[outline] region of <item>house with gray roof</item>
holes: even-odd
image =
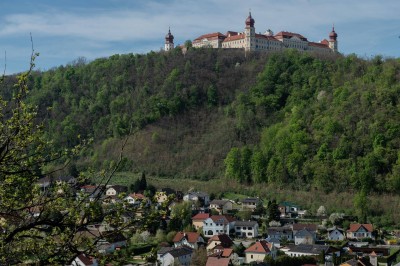
[[[219,212],[219,214],[225,214],[229,211],[233,209],[233,203],[229,200],[215,200],[215,199],[210,202],[210,209],[213,209]]]
[[[180,265],[189,266],[191,262],[193,251],[194,250],[186,246],[182,246],[177,248],[165,247],[161,248],[157,253],[157,258],[160,263],[159,266]]]
[[[259,226],[257,222],[255,221],[236,221],[235,224],[235,232],[236,236],[241,237],[250,238],[254,238],[258,237],[258,232]]]
[[[298,231],[296,232],[298,233],[294,234],[295,245],[306,244],[312,245],[315,244],[316,238],[316,232],[314,231],[310,231],[307,229],[303,229]]]
[[[292,228],[288,227],[271,227],[267,229],[268,237],[269,238],[274,238],[280,240],[285,239],[289,241],[293,241],[294,240]]]

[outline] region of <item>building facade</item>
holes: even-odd
[[[300,51],[309,51],[321,53],[327,53],[338,52],[338,43],[337,38],[338,36],[333,26],[328,39],[325,39],[319,42],[311,42],[305,37],[300,34],[284,31],[274,34],[271,30],[267,30],[264,34],[256,33],[255,26],[255,21],[250,12],[245,21],[245,26],[244,31],[240,32],[232,31],[227,31],[226,34],[219,32],[204,34],[198,37],[192,41],[193,47],[198,48],[202,47],[215,48],[238,49],[243,49],[246,51],[280,51],[284,49],[296,49]],[[167,46],[165,46],[165,50],[167,50]]]

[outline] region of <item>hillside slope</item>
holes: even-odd
[[[400,60],[376,58],[366,61],[355,56],[319,56],[290,50],[275,54],[255,53],[245,56],[243,52],[234,50],[192,49],[185,56],[177,49],[169,53],[151,53],[144,55],[115,55],[88,63],[80,61],[45,72],[38,72],[32,75],[30,100],[39,106],[41,117],[47,121],[48,137],[54,140],[54,149],[76,144],[78,134],[84,138],[93,137],[95,145],[72,168],[84,169],[88,164],[100,166],[107,164],[119,150],[121,139],[130,134],[131,125],[139,130],[129,138],[125,151],[124,171],[145,171],[154,175],[173,177],[173,176],[207,179],[225,176],[243,183],[270,183],[285,185],[298,189],[320,188],[326,190],[355,190],[393,192],[400,192],[400,160],[398,152],[400,141],[399,114]]]

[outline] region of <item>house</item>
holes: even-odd
[[[250,238],[254,238],[258,237],[258,231],[259,227],[257,222],[255,221],[236,221],[235,224],[235,232],[236,236],[241,237]]]
[[[199,245],[200,244],[204,244],[205,242],[203,238],[201,237],[199,233],[195,232],[177,232],[173,240],[174,246],[174,247],[187,246],[191,247],[193,249],[198,249]]]
[[[86,255],[82,253],[78,256],[72,261],[71,266],[98,266],[97,260],[94,258]]]
[[[127,245],[127,240],[124,235],[123,235],[119,232],[105,232],[101,235],[101,239],[98,241],[97,246],[99,253],[111,253]]]
[[[277,251],[273,244],[269,243],[265,240],[261,240],[252,245],[248,248],[245,251],[245,263],[249,264],[255,262],[263,262],[265,257],[268,255],[273,256],[271,257],[275,259]]]
[[[261,200],[258,198],[246,198],[241,201],[242,205],[242,210],[246,209],[250,209],[250,210],[254,211],[257,206],[257,204],[261,203]]]
[[[234,243],[233,242],[231,238],[226,234],[222,234],[218,235],[215,235],[211,237],[208,241],[208,243],[206,249],[208,254],[213,253],[214,249],[219,246],[223,248],[221,249],[224,249],[232,247]]]
[[[325,254],[325,258],[328,262],[332,260],[332,257],[334,252],[336,256],[340,256],[340,251],[333,248],[327,245],[316,245],[301,244],[297,245],[288,245],[286,249],[280,249],[284,251],[286,255],[293,257],[306,256],[318,256],[323,253]]]
[[[219,214],[226,214],[228,211],[233,209],[233,205],[231,201],[229,200],[214,200],[210,202],[210,209],[213,209],[219,212]]]
[[[136,204],[141,202],[147,198],[142,194],[140,193],[133,193],[128,195],[123,199],[126,201],[130,204]]]
[[[301,210],[300,206],[297,205],[291,202],[283,201],[285,202],[281,202],[278,206],[278,208],[281,214],[281,217],[294,217],[298,216],[299,211]]]
[[[354,258],[356,259],[352,259],[340,264],[340,266],[373,266],[369,261],[367,258]]]
[[[391,254],[390,248],[372,246],[374,247],[361,247],[349,246],[347,249],[347,253],[350,255],[356,256],[358,258],[364,258],[364,261],[368,261],[371,265],[376,266],[390,266],[394,264],[397,259],[397,257],[400,252],[400,250],[397,250],[397,252],[392,252]]]
[[[161,248],[157,253],[157,258],[160,263],[159,265],[162,266],[178,265],[189,266],[192,258],[193,251],[194,250],[190,248],[185,246],[181,246],[181,247],[174,248],[166,247]]]
[[[202,227],[203,227],[203,221],[211,216],[209,213],[199,213],[192,217],[192,224],[195,228],[196,230]]]
[[[203,192],[189,192],[189,193],[183,196],[183,200],[186,201],[190,201],[199,202],[200,204],[200,206],[208,206],[210,202],[210,199],[208,194]]]
[[[103,186],[91,185],[85,185],[80,187],[81,194],[79,196],[85,198],[91,202],[95,201],[97,199],[101,198],[104,192],[104,188]]]
[[[107,187],[106,192],[106,196],[117,196],[122,193],[126,193],[128,190],[127,186],[117,185],[111,185]]]
[[[341,228],[339,228],[335,226],[331,228],[329,228],[327,229],[328,233],[328,237],[327,235],[328,240],[337,241],[341,241],[345,239],[345,237],[344,230]]]
[[[316,232],[314,231],[310,231],[306,229],[304,229],[297,231],[294,235],[295,245],[306,244],[311,245],[315,244],[316,238]]]
[[[216,235],[226,233],[224,234],[229,234],[234,231],[235,218],[232,217],[227,215],[212,215],[211,217],[204,220],[203,223],[203,232],[204,236],[209,237]]]
[[[158,204],[160,204],[167,201],[168,200],[168,196],[166,192],[164,191],[158,191],[156,192],[154,197]]]
[[[306,229],[311,232],[317,232],[317,225],[315,224],[310,224],[296,223],[291,225],[293,233],[294,234],[295,234],[299,231],[303,229]]]
[[[217,257],[208,257],[206,264],[206,266],[229,266],[233,265],[230,259],[231,258]]]
[[[268,238],[281,240],[286,239],[284,240],[292,241],[294,240],[292,228],[288,227],[271,227],[267,229],[268,237]]]
[[[360,240],[364,238],[368,238],[375,239],[375,237],[373,235],[373,225],[371,224],[350,224],[350,228],[351,229],[347,230],[347,238],[351,239],[355,239]]]

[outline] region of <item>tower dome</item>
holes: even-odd
[[[337,34],[334,29],[334,25],[332,29],[332,30],[329,35],[330,39],[336,41],[338,35]]]
[[[247,18],[245,22],[246,26],[254,27],[255,20],[252,18],[251,13],[252,12],[249,12],[249,16]]]
[[[173,43],[174,36],[171,34],[170,29],[169,27],[169,30],[165,37],[166,43],[169,42],[169,43]]]

